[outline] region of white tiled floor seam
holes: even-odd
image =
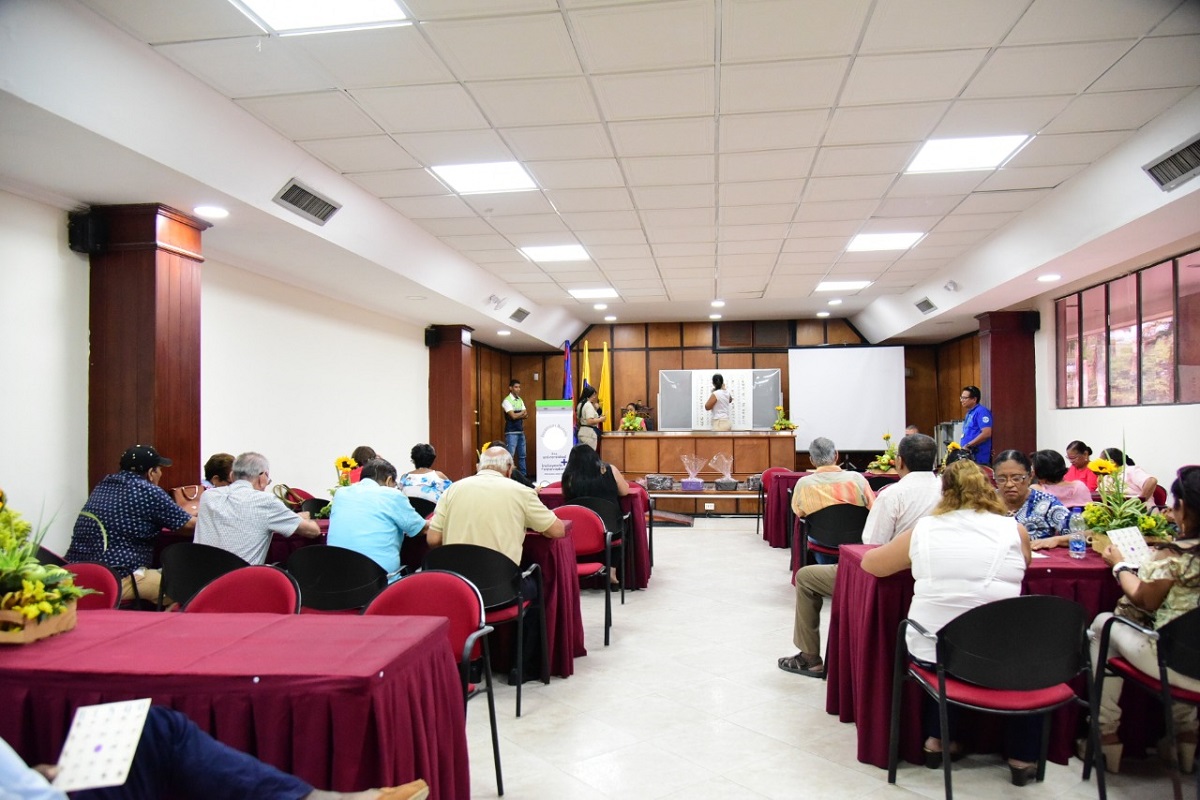
[[[772,549],[754,531],[754,518],[698,519],[695,528],[657,528],[655,534],[655,566],[649,590],[628,594],[624,608],[614,597],[611,647],[603,647],[603,595],[584,591],[582,605],[589,655],[576,661],[572,678],[525,685],[522,719],[515,718],[513,688],[497,685],[497,709],[507,798],[514,800],[597,800],[607,798],[838,800],[857,798],[943,798],[941,772],[905,764],[894,787],[887,784],[885,771],[855,760],[855,728],[825,713],[825,683],[779,671],[775,659],[795,651],[791,644],[793,597],[786,550]],[[954,792],[958,798],[1082,799],[1096,797],[1095,781],[1081,782],[1078,759],[1065,766],[1049,764],[1045,783],[1018,788],[1008,782],[1008,771],[998,756],[972,756],[955,765]],[[485,699],[479,696],[470,703],[468,722],[473,797],[496,797]],[[1153,759],[1140,763],[1126,759],[1124,774],[1109,776],[1108,793],[1113,800],[1139,800],[1171,796],[1165,769]],[[1194,792],[1188,777],[1184,792]]]

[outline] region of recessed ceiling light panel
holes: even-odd
[[[912,173],[990,170],[997,168],[1007,160],[1033,137],[1024,135],[938,139],[926,141],[906,171]]]
[[[608,299],[615,299],[619,297],[618,292],[610,287],[602,288],[572,289],[567,292],[576,299],[583,300]]]
[[[872,281],[823,281],[818,284],[815,291],[820,292],[852,292],[861,290],[871,285]]]
[[[714,313],[709,315],[709,319],[712,320],[718,320],[722,319],[722,314],[718,313]]]
[[[497,335],[502,336],[507,336],[511,335],[511,331],[505,330],[499,330],[498,332],[497,330]]]
[[[898,250],[907,250],[917,243],[925,234],[918,232],[907,232],[901,233],[857,234],[847,246],[847,252],[889,251]]]
[[[711,307],[716,308],[723,308],[726,304],[724,300],[718,299],[714,299],[711,303]]]
[[[281,35],[392,26],[406,23],[406,13],[392,0],[339,0],[333,3],[326,0],[231,0],[232,4],[257,24],[266,26],[270,31]]]
[[[828,306],[837,306],[842,304],[843,300],[839,298],[835,298],[828,301]]]
[[[606,303],[596,303],[592,306],[594,310],[606,310],[608,307]]]
[[[224,219],[229,216],[229,212],[225,209],[221,207],[208,205],[194,207],[193,211],[196,215],[202,218],[211,220]]]
[[[520,252],[533,261],[541,263],[585,261],[591,260],[588,254],[581,245],[574,244],[570,245],[532,246],[520,248]]]
[[[1037,278],[1038,281],[1046,283],[1055,282],[1061,280],[1061,275],[1053,273],[1050,273],[1041,275]]]
[[[526,170],[517,162],[491,162],[487,163],[444,165],[430,167],[434,173],[460,195],[524,191],[534,190],[538,187]]]
[[[826,318],[830,317],[830,312],[826,311],[821,311],[816,313],[817,318]]]
[[[615,322],[618,318],[614,315],[608,315],[604,317],[604,321],[609,322]]]

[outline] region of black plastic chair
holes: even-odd
[[[302,608],[318,611],[350,611],[364,609],[387,585],[388,573],[369,557],[350,549],[327,545],[312,545],[295,550],[286,561],[286,570],[296,581],[300,588]]]
[[[408,499],[414,510],[423,518],[427,518],[436,510],[436,503],[424,498],[410,496]]]
[[[50,565],[63,567],[67,565],[67,561],[62,557],[50,550],[42,546],[38,546],[35,556],[38,562],[44,565]]]
[[[903,681],[910,678],[938,702],[943,754],[952,752],[947,708],[950,704],[990,713],[1013,715],[1043,714],[1043,726],[1036,781],[1044,780],[1052,710],[1078,699],[1067,681],[1090,669],[1087,635],[1087,611],[1078,603],[1053,596],[1031,595],[1000,600],[966,611],[945,625],[937,634],[930,633],[914,620],[905,619],[900,623],[895,654],[890,725],[888,783],[896,783]],[[905,633],[909,626],[936,645],[936,666],[931,670],[910,660]],[[943,757],[945,797],[952,800],[951,758]],[[1088,734],[1094,745],[1098,733],[1094,721]]]
[[[632,547],[626,547],[626,542],[632,542],[632,513],[622,513],[619,506],[603,498],[586,496],[572,499],[568,503],[589,509],[596,513],[604,523],[605,531],[612,535],[610,549],[619,551],[619,562],[622,566],[618,575],[621,592],[621,603],[625,605],[625,592],[627,581],[627,576],[631,574],[632,566]]]
[[[873,492],[878,493],[880,490],[898,482],[895,477],[880,475],[869,475],[865,476],[869,486]]]
[[[301,512],[308,512],[314,520],[322,510],[333,501],[321,498],[311,498],[302,501],[298,510]]]
[[[517,673],[516,716],[521,717],[522,688],[524,680],[524,630],[525,618],[530,609],[536,607],[540,621],[542,683],[549,684],[549,657],[544,606],[545,593],[540,570],[536,564],[530,565],[524,572],[503,553],[473,544],[451,544],[432,549],[425,557],[422,568],[457,572],[477,587],[483,600],[486,613],[485,622],[492,627],[509,622],[515,622],[516,634],[516,650],[515,669]],[[525,597],[522,585],[524,577],[534,577],[539,599],[537,604]]]
[[[836,504],[796,519],[796,529],[792,538],[793,555],[799,550],[798,559],[794,559],[794,570],[807,566],[810,551],[825,554],[836,559],[839,547],[844,544],[857,544],[862,542],[862,536],[869,510],[862,506],[846,504]]]
[[[160,589],[157,606],[161,610],[164,606],[164,602],[167,598],[183,606],[202,588],[217,577],[234,570],[248,565],[246,561],[233,553],[217,547],[191,542],[177,542],[164,549],[161,554],[162,567]]]
[[[1100,698],[1106,676],[1125,679],[1141,689],[1157,696],[1163,709],[1171,772],[1175,800],[1182,800],[1182,785],[1177,752],[1174,745],[1175,735],[1171,704],[1177,702],[1200,706],[1200,693],[1170,686],[1166,670],[1171,669],[1185,676],[1200,680],[1200,608],[1179,617],[1157,630],[1147,629],[1126,618],[1114,616],[1105,622],[1101,634],[1099,650],[1099,663],[1091,696],[1091,716],[1098,720]],[[1108,658],[1111,630],[1114,624],[1128,625],[1156,643],[1159,672],[1157,677],[1145,674],[1121,657]],[[1097,782],[1101,799],[1106,798],[1103,753],[1096,752],[1085,757],[1083,777],[1087,781],[1093,762],[1097,771]],[[1092,741],[1089,747],[1094,747],[1099,743]]]

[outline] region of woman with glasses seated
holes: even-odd
[[[1023,453],[1012,449],[1000,452],[993,463],[994,479],[999,497],[1010,515],[1027,530],[1033,549],[1045,549],[1067,544],[1069,540],[1071,513],[1056,497],[1039,489],[1031,487],[1032,472],[1030,459]]]

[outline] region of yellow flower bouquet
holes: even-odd
[[[784,416],[784,410],[783,406],[775,406],[776,415],[777,415],[772,427],[776,431],[790,431],[796,429],[797,425]]]
[[[619,428],[622,431],[640,431],[644,429],[644,423],[635,411],[628,411],[623,415]]]
[[[1161,512],[1149,510],[1143,501],[1137,497],[1127,497],[1124,493],[1124,467],[1106,459],[1094,459],[1088,463],[1088,469],[1098,476],[1098,492],[1101,500],[1088,504],[1083,511],[1083,518],[1091,530],[1101,532],[1136,526],[1146,538],[1170,541],[1173,537],[1172,525]]]
[[[897,456],[897,447],[892,441],[892,435],[886,432],[882,437],[885,443],[885,451],[868,464],[868,471],[885,472],[894,469]]]

